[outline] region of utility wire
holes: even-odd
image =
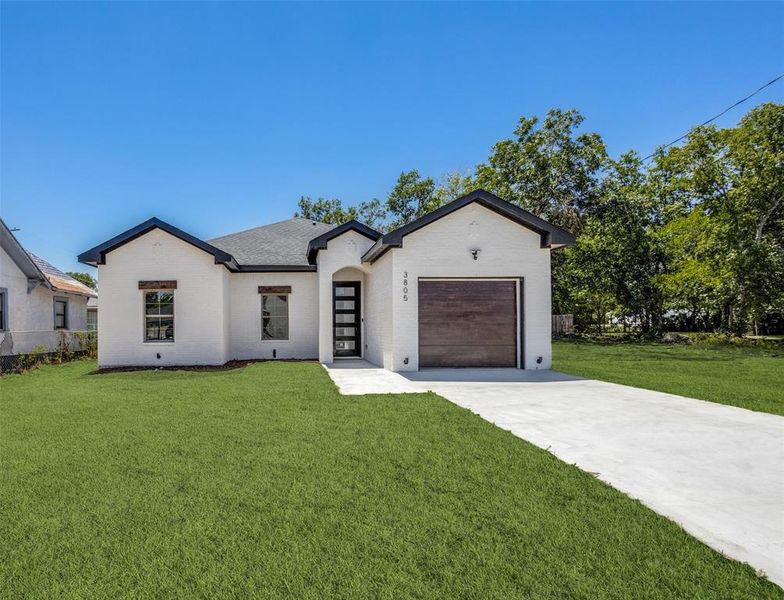
[[[784,78],[784,74],[782,74],[760,87],[750,94],[728,107],[718,114],[702,123],[698,126],[700,127],[704,126],[714,121],[742,103],[748,100],[769,86]],[[658,150],[662,150],[671,146],[679,142],[688,136],[689,132],[687,132],[675,140],[667,144],[662,146],[653,153],[642,159],[643,162],[648,160],[654,156]]]

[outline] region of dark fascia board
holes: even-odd
[[[28,282],[28,292],[34,287],[40,284],[50,289],[53,289],[48,279],[35,263],[27,252],[21,245],[2,219],[0,219],[0,245],[27,278]]]
[[[349,231],[354,231],[374,241],[378,240],[382,235],[381,233],[356,220],[351,220],[315,238],[309,242],[308,249],[308,262],[312,265],[316,265],[316,258],[319,250],[326,249],[329,241]]]
[[[154,229],[160,229],[214,256],[215,264],[222,264],[232,271],[238,270],[238,265],[230,254],[199,239],[157,218],[154,217],[77,256],[79,261],[84,264],[95,266],[105,263],[106,254],[129,242],[142,236]]]
[[[540,234],[542,248],[556,248],[575,244],[575,239],[573,235],[565,230],[552,224],[513,204],[506,201],[491,193],[481,189],[477,189],[399,228],[380,237],[362,258],[363,262],[374,262],[388,250],[394,247],[401,247],[405,236],[416,231],[453,212],[475,202]]]
[[[239,265],[235,272],[244,273],[282,272],[314,272],[317,270],[315,265]]]

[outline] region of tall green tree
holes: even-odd
[[[409,171],[401,173],[395,185],[386,200],[386,208],[392,220],[391,228],[399,227],[433,210],[439,206],[439,201],[436,195],[436,183],[431,177],[421,177],[418,170],[414,169]]]
[[[575,248],[567,250],[563,267],[564,277],[571,287],[567,290],[573,305],[584,321],[587,315],[594,323],[597,316],[600,322],[606,312],[611,312],[629,322],[637,325],[646,333],[657,334],[662,331],[664,310],[662,296],[654,281],[664,270],[664,259],[656,233],[659,220],[658,206],[648,193],[646,175],[639,157],[635,152],[628,152],[615,161],[609,161],[600,189],[586,206],[583,226]]]
[[[538,117],[521,117],[514,133],[514,138],[503,140],[494,145],[487,163],[477,166],[475,180],[477,185],[546,219],[575,233],[580,230],[585,207],[594,201],[599,192],[604,168],[607,160],[606,148],[599,134],[590,132],[582,133],[578,131],[585,119],[578,111],[552,109],[541,123]]]
[[[708,329],[721,325],[716,316],[721,314],[722,302],[722,292],[727,286],[731,274],[724,259],[716,224],[700,205],[688,213],[671,219],[657,230],[657,235],[665,257],[666,271],[658,275],[655,282],[668,309],[682,315],[677,326],[687,330]]]
[[[689,284],[709,285],[711,302],[718,302],[719,321],[724,329],[742,333],[750,326],[754,327],[769,314],[784,310],[784,191],[784,105],[766,104],[749,111],[735,128],[700,127],[690,132],[685,145],[658,154],[652,173],[656,190],[669,206],[668,221],[663,230],[673,262],[671,277],[663,279],[663,285],[669,284],[669,296]],[[702,244],[693,243],[694,236],[666,236],[670,232],[682,230],[691,221],[700,221]],[[710,242],[706,251],[706,236],[710,234]]]
[[[768,312],[784,310],[784,106],[770,103],[751,110],[727,136],[727,158],[731,165],[730,175],[732,183],[724,212],[726,226],[724,230],[730,246],[739,294],[738,301],[740,312],[756,327]]]

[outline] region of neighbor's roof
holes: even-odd
[[[0,245],[12,260],[28,279],[29,283],[34,286],[42,283],[47,286],[49,285],[46,278],[27,252],[21,245],[8,227],[2,219],[0,219]]]
[[[239,265],[250,268],[257,266],[308,266],[308,249],[311,240],[333,230],[336,226],[307,219],[293,218],[266,225],[208,240],[208,243],[232,255]]]
[[[90,297],[96,297],[96,292],[87,286],[63,272],[45,260],[32,253],[28,252],[29,256],[51,284],[54,289],[64,292],[73,293]]]
[[[93,297],[97,294],[93,290],[58,269],[43,259],[29,252],[23,248],[6,224],[0,218],[0,240],[2,247],[28,279],[28,290],[39,284],[54,290]]]

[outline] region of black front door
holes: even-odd
[[[360,295],[360,282],[333,282],[333,352],[335,357],[361,357],[361,339],[360,332],[361,328]]]

